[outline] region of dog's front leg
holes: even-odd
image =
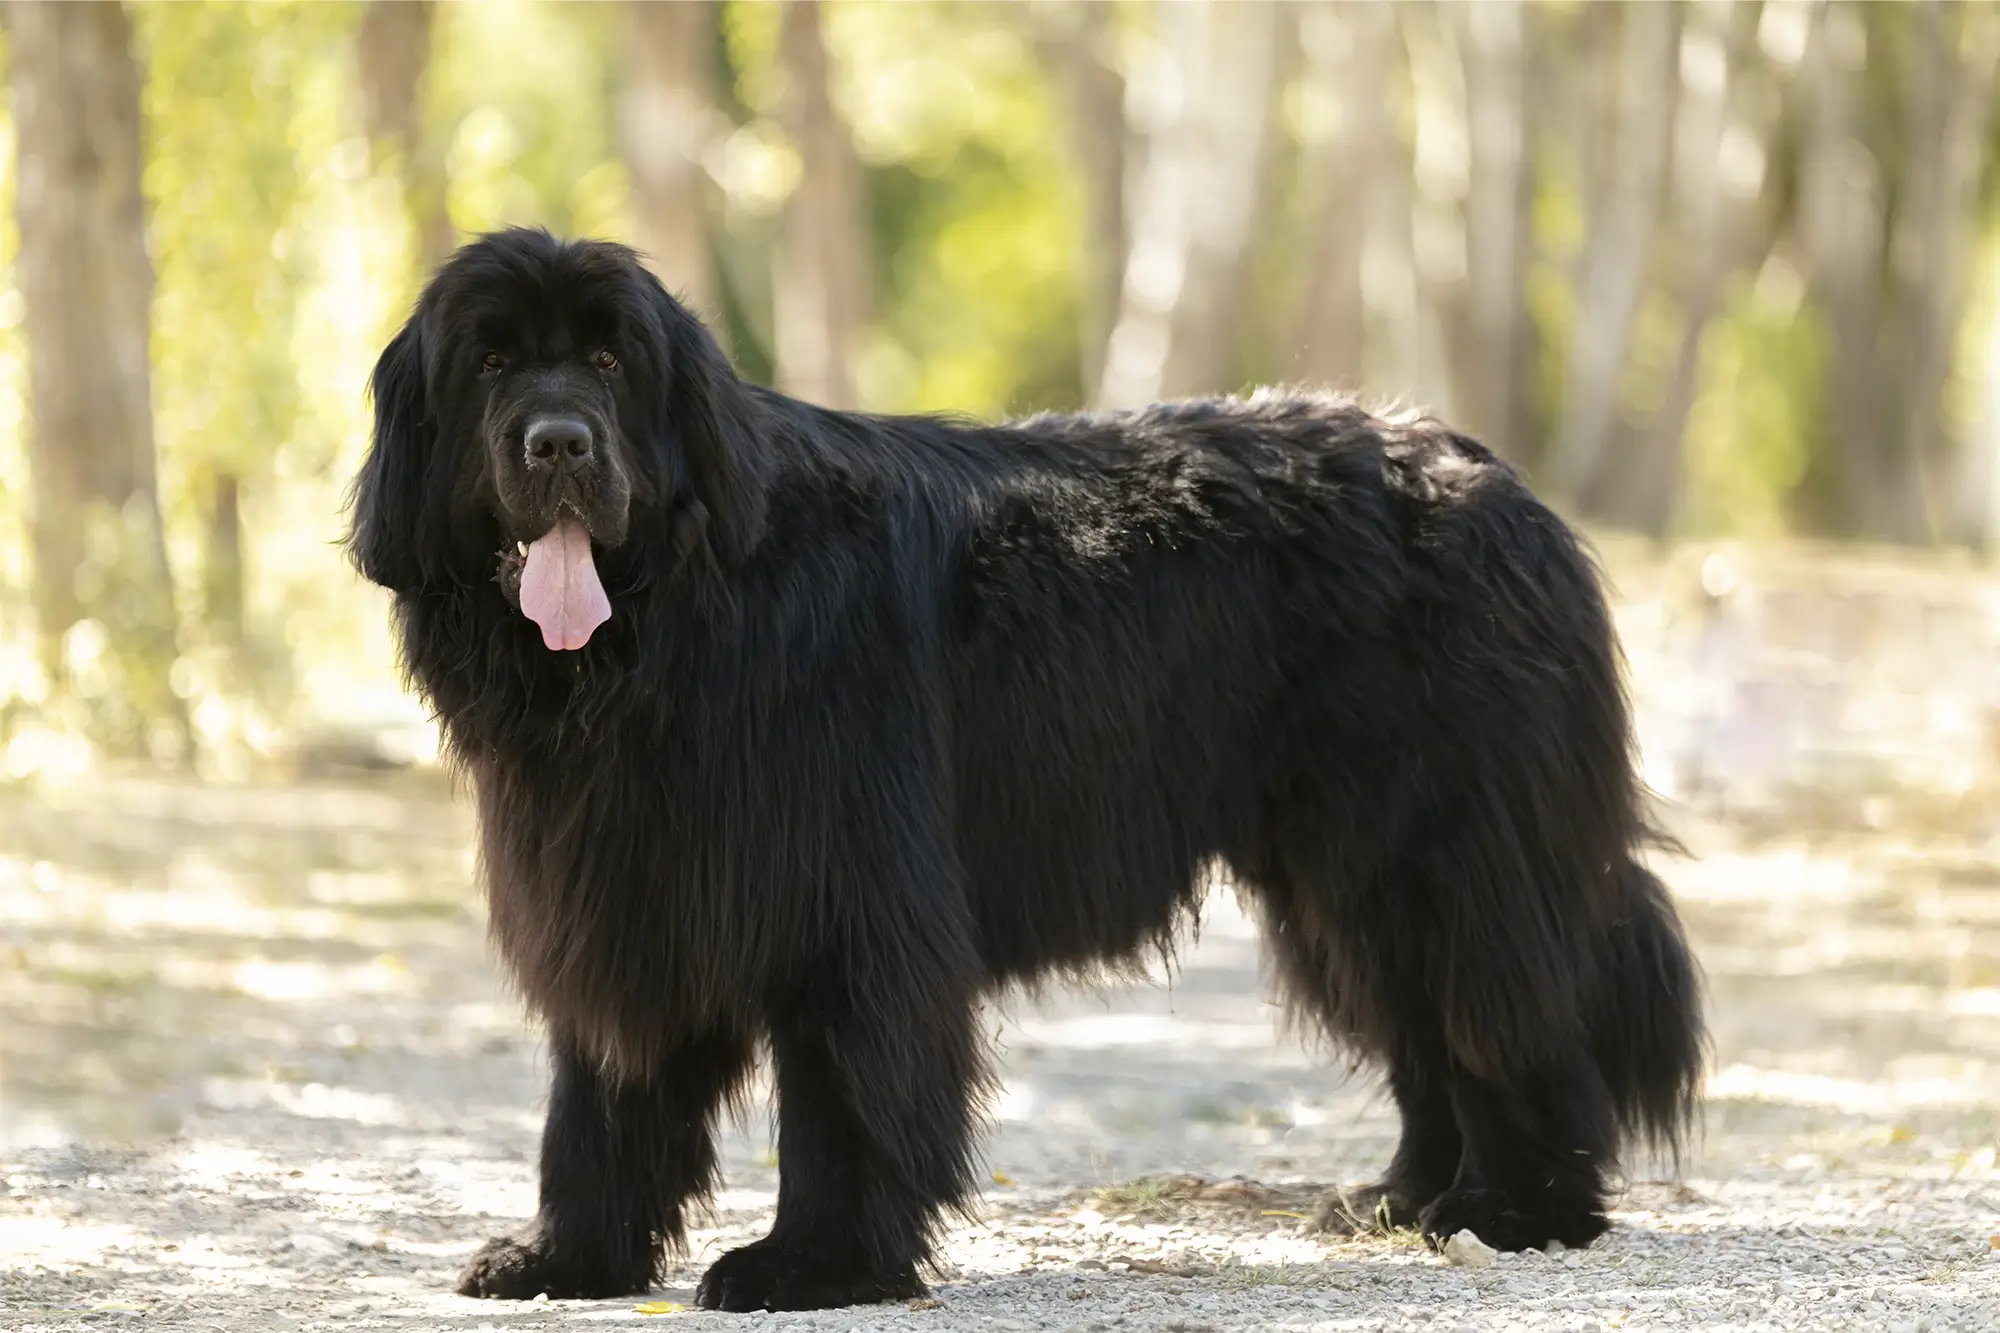
[[[664,1249],[682,1244],[687,1204],[710,1193],[717,1177],[713,1122],[716,1111],[749,1068],[752,1046],[745,1036],[719,1035],[679,1045],[641,1078],[608,1076],[571,1038],[556,1033],[552,1038],[555,1068],[541,1148],[539,1205],[535,1222],[521,1234],[493,1239],[475,1255],[459,1279],[460,1294],[505,1299],[614,1297],[644,1293],[655,1281]]]

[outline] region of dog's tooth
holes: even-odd
[[[517,541],[517,553],[525,558],[528,551],[527,543],[521,541]]]

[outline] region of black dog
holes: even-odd
[[[493,932],[556,1053],[535,1225],[474,1258],[460,1291],[499,1298],[641,1293],[717,1176],[712,1124],[765,1044],[776,1064],[781,1184],[770,1236],[719,1258],[699,1285],[702,1305],[731,1310],[818,1308],[918,1295],[943,1219],[973,1202],[975,1116],[987,1080],[980,998],[1009,983],[1132,959],[1168,943],[1219,863],[1260,912],[1285,998],[1331,1038],[1386,1065],[1404,1135],[1384,1180],[1328,1201],[1327,1227],[1420,1223],[1434,1243],[1465,1227],[1499,1248],[1586,1244],[1603,1231],[1606,1178],[1623,1140],[1677,1144],[1691,1114],[1703,1043],[1695,975],[1669,898],[1634,856],[1647,840],[1614,641],[1594,568],[1571,533],[1488,451],[1429,420],[1382,420],[1335,396],[1279,393],[993,426],[826,411],[742,382],[698,322],[621,248],[514,230],[479,239],[444,265],[374,371],[375,443],[358,480],[351,551],[366,576],[393,590],[404,661],[477,791]]]

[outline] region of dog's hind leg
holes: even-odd
[[[1268,866],[1246,876],[1264,915],[1265,937],[1281,993],[1295,1021],[1334,1042],[1384,1064],[1402,1126],[1397,1148],[1386,1172],[1373,1183],[1339,1188],[1324,1199],[1314,1218],[1314,1230],[1341,1235],[1415,1227],[1424,1208],[1453,1184],[1461,1159],[1461,1137],[1450,1095],[1450,1075],[1442,1038],[1421,982],[1423,943],[1381,913],[1398,909],[1394,899],[1375,894],[1336,898],[1332,888],[1301,889],[1303,884],[1332,884],[1334,873],[1300,866],[1293,874]]]
[[[1399,939],[1422,947],[1422,997],[1398,990],[1394,1013],[1407,1021],[1418,1005],[1433,1015],[1442,1038],[1443,1082],[1460,1136],[1462,1153],[1450,1187],[1425,1205],[1418,1218],[1426,1240],[1438,1246],[1459,1230],[1471,1230],[1489,1245],[1506,1250],[1587,1245],[1606,1229],[1605,1193],[1621,1145],[1617,1103],[1592,1049],[1588,1016],[1604,960],[1601,946],[1615,889],[1606,870],[1582,865],[1564,848],[1551,849],[1520,834],[1503,808],[1437,822],[1434,836],[1415,843],[1403,862],[1397,895],[1377,908],[1407,914]]]
[[[776,1220],[768,1237],[725,1254],[705,1273],[696,1296],[702,1307],[730,1311],[819,1309],[923,1296],[923,1275],[944,1213],[964,1206],[973,1196],[972,1146],[974,1098],[985,1076],[971,986],[923,986],[905,973],[871,995],[856,991],[853,982],[800,987],[799,1001],[770,1016],[770,1032],[778,1083],[780,1183]]]
[[[1505,1249],[1586,1244],[1604,1231],[1606,1181],[1624,1149],[1637,1141],[1677,1152],[1692,1117],[1705,1047],[1696,970],[1666,890],[1650,872],[1630,860],[1607,869],[1598,889],[1609,896],[1612,916],[1584,938],[1578,1039],[1548,1043],[1540,1059],[1521,1059],[1520,1029],[1483,1039],[1476,1023],[1460,1023],[1450,1091],[1465,1149],[1453,1187],[1428,1206],[1421,1219],[1426,1237],[1438,1244],[1460,1229],[1470,1229],[1491,1245]]]
[[[1372,1183],[1338,1189],[1323,1200],[1313,1219],[1314,1230],[1333,1235],[1391,1231],[1418,1226],[1424,1208],[1450,1187],[1457,1173],[1461,1156],[1461,1138],[1444,1071],[1438,1063],[1409,1052],[1391,1061],[1389,1085],[1400,1115],[1401,1129],[1397,1149],[1384,1175]]]
[[[458,1289],[464,1295],[506,1299],[611,1297],[644,1293],[654,1281],[664,1248],[682,1243],[685,1206],[711,1192],[717,1171],[712,1119],[749,1070],[752,1042],[738,1033],[681,1043],[646,1078],[614,1080],[575,1042],[556,1032],[551,1038],[555,1068],[541,1150],[537,1221],[523,1235],[492,1240],[474,1256],[462,1274]]]
[[[1419,1219],[1426,1240],[1438,1247],[1460,1230],[1469,1230],[1495,1249],[1540,1249],[1557,1240],[1570,1247],[1587,1246],[1609,1226],[1604,1213],[1605,1175],[1616,1159],[1617,1133],[1611,1093],[1589,1051],[1580,1047],[1537,1068],[1513,1071],[1504,1079],[1483,1078],[1458,1068],[1451,1084],[1451,1097],[1465,1148],[1452,1187],[1429,1203]]]
[[[1402,1121],[1402,1137],[1388,1172],[1374,1184],[1339,1191],[1324,1203],[1315,1221],[1334,1233],[1418,1225],[1433,1245],[1468,1227],[1497,1249],[1541,1248],[1552,1240],[1582,1246],[1603,1232],[1605,1183],[1620,1144],[1618,1105],[1593,1052],[1586,1015],[1594,983],[1593,913],[1583,907],[1555,922],[1537,914],[1549,905],[1531,890],[1509,891],[1498,868],[1517,868],[1486,820],[1452,820],[1354,890],[1310,854],[1289,857],[1290,873],[1256,880],[1281,985],[1294,1011],[1318,1024],[1335,1040],[1385,1063]]]

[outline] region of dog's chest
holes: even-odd
[[[641,1069],[662,1049],[740,1020],[751,999],[751,972],[740,957],[740,933],[727,930],[714,893],[700,883],[699,867],[710,858],[690,842],[687,822],[671,815],[657,786],[611,781],[594,784],[557,770],[494,767],[479,775],[481,838],[492,935],[528,1003],[552,1025],[573,1036],[613,1068]]]

